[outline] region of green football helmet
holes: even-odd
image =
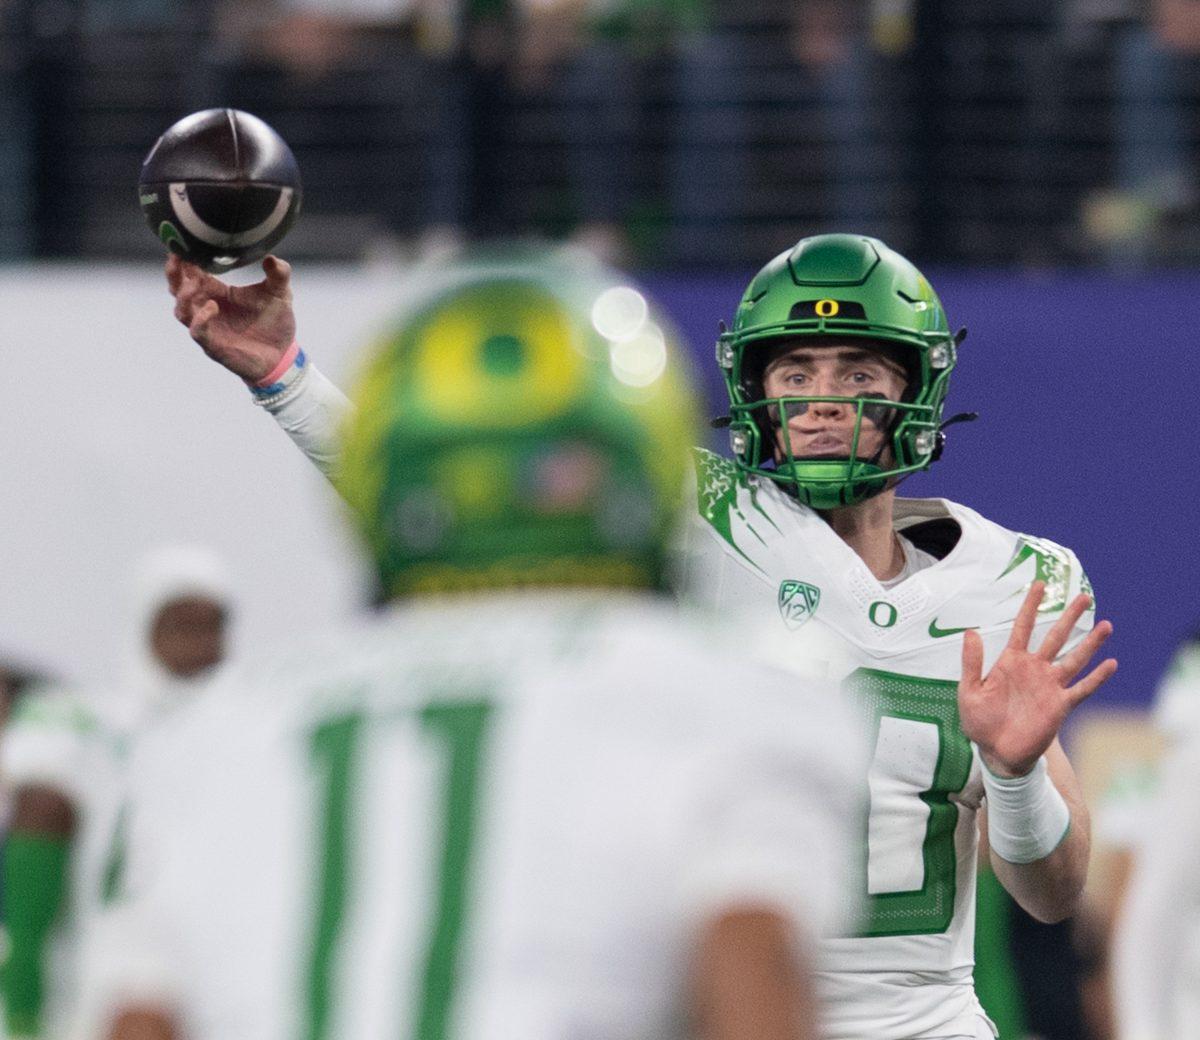
[[[881,492],[909,474],[929,467],[941,453],[943,404],[963,333],[951,335],[941,302],[926,279],[910,262],[877,239],[849,234],[827,234],[806,238],[768,263],[753,279],[739,304],[732,330],[722,333],[716,350],[730,399],[730,443],[739,470],[779,483],[812,508],[826,510],[854,504]],[[902,402],[889,403],[870,397],[833,398],[811,397],[764,398],[763,372],[775,346],[811,337],[815,342],[863,339],[905,368],[908,383]],[[857,411],[850,456],[806,458],[792,451],[787,422],[779,419],[818,401],[842,401]],[[859,458],[858,446],[865,420],[891,433],[873,458]]]
[[[355,392],[337,482],[365,537],[386,596],[500,587],[549,586],[660,587],[697,427],[698,407],[668,325],[628,280],[596,266],[576,267],[540,260],[468,262],[447,270],[405,307],[370,357]]]

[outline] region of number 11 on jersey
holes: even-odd
[[[325,721],[312,733],[309,751],[320,775],[320,848],[314,924],[306,980],[307,1021],[304,1040],[325,1040],[333,1017],[335,965],[342,926],[352,891],[348,868],[364,732],[370,727],[416,721],[422,733],[436,740],[443,747],[444,766],[441,806],[441,847],[433,853],[437,887],[432,899],[429,930],[418,986],[418,1006],[410,1035],[425,1040],[439,1040],[446,1036],[463,926],[474,837],[481,762],[492,707],[486,700],[431,703],[415,712],[377,719],[354,713]]]

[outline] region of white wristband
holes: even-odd
[[[1054,851],[1065,837],[1070,825],[1070,811],[1065,801],[1049,777],[1046,760],[1043,755],[1030,773],[1018,778],[1001,778],[994,776],[983,764],[982,775],[987,803],[988,821],[988,837],[991,848],[999,857],[1010,863],[1025,864],[1040,860]]]

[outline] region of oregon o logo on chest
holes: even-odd
[[[895,625],[898,619],[898,611],[896,607],[885,601],[874,601],[868,609],[868,616],[871,623],[878,627],[889,628]]]
[[[825,318],[834,317],[839,313],[840,307],[838,301],[831,299],[821,299],[816,302],[815,307],[815,313],[820,317]]]

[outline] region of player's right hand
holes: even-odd
[[[1029,648],[1045,591],[1044,581],[1033,581],[1015,620],[1006,646],[984,677],[984,643],[977,630],[964,631],[961,679],[958,688],[960,722],[964,734],[977,745],[983,761],[995,776],[1012,778],[1027,775],[1056,738],[1069,712],[1094,692],[1116,672],[1117,661],[1110,657],[1073,682],[1114,630],[1110,621],[1100,621],[1067,654],[1059,655],[1083,614],[1094,606],[1091,596],[1081,593],[1068,604],[1035,651]]]
[[[262,261],[264,280],[247,286],[233,286],[172,254],[167,258],[165,270],[169,289],[175,300],[175,315],[208,356],[246,381],[256,383],[272,372],[295,339],[296,330],[290,283],[291,266],[273,255]]]

